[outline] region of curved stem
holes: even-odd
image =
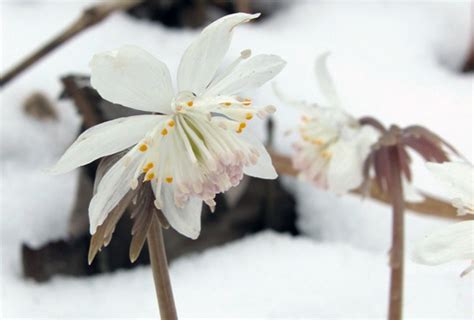
[[[388,320],[400,320],[402,317],[403,295],[403,280],[404,258],[404,210],[405,205],[403,193],[403,188],[401,178],[401,167],[398,147],[390,147],[390,183],[391,181],[390,190],[393,211],[392,232],[392,246],[390,254],[390,264],[391,268],[390,285],[390,292],[389,311]]]
[[[153,216],[151,225],[147,237],[148,248],[155,286],[161,319],[166,320],[173,320],[177,319],[177,313],[174,301],[172,289],[169,274],[162,230],[162,228],[157,218]]]

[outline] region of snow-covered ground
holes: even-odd
[[[333,4],[309,1],[298,2],[259,24],[238,27],[228,59],[232,59],[243,49],[251,47],[254,53],[269,52],[278,54],[288,61],[287,67],[276,80],[281,90],[293,98],[311,101],[319,99],[312,71],[313,61],[317,54],[328,50],[332,52],[330,67],[347,110],[357,116],[370,114],[387,123],[422,124],[441,134],[472,161],[473,155],[473,75],[460,75],[453,71],[461,62],[469,45],[470,2],[343,2]],[[1,202],[1,316],[6,317],[128,317],[152,317],[157,315],[150,271],[147,267],[84,279],[58,277],[46,284],[38,284],[21,279],[20,242],[36,245],[64,236],[75,189],[76,174],[51,177],[40,171],[53,163],[75,136],[80,120],[70,103],[58,104],[60,122],[39,122],[24,115],[21,110],[22,101],[34,90],[44,91],[54,99],[60,91],[58,76],[70,72],[88,72],[87,64],[94,53],[128,44],[136,44],[155,54],[175,73],[181,54],[198,31],[170,29],[116,14],[102,24],[75,38],[18,78],[1,92],[0,124]],[[295,238],[268,232],[261,233],[222,247],[181,258],[172,264],[171,269],[177,304],[181,315],[188,317],[307,317],[311,318],[384,317],[387,307],[388,274],[387,257],[390,234],[390,216],[388,207],[351,197],[337,197],[287,177],[285,183],[298,199],[299,225],[305,236]],[[416,265],[407,261],[405,313],[408,318],[472,318],[474,276],[457,277],[466,263],[455,263],[434,268]],[[2,72],[70,22],[89,1],[17,1],[1,2],[1,68]],[[257,100],[277,105],[277,147],[288,154],[293,137],[285,137],[283,132],[296,125],[300,115],[274,98],[270,85],[256,93]],[[431,230],[449,222],[409,215],[407,221],[407,247],[408,255],[413,243]],[[417,161],[416,166],[416,184],[425,190],[437,193],[441,190]],[[28,24],[39,13],[45,18]]]

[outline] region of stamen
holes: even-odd
[[[193,105],[193,101],[188,101],[187,104],[188,107],[192,107]]]
[[[250,57],[251,55],[251,50],[249,49],[245,49],[247,50],[243,50],[241,53],[241,57],[242,59],[246,59]]]
[[[161,132],[162,135],[165,136],[168,134],[168,131],[165,127]]]
[[[140,150],[138,151],[145,152],[148,150],[148,146],[146,144],[142,143],[139,147],[138,149]]]
[[[166,177],[165,179],[167,183],[172,183],[173,181],[173,177],[169,176],[170,177]]]
[[[243,129],[246,128],[247,124],[244,122],[242,122],[241,124],[240,122],[239,129]]]
[[[329,151],[325,150],[326,151],[321,152],[322,157],[326,159],[330,159],[332,155],[333,154]]]
[[[148,172],[145,178],[145,181],[149,181],[153,179],[155,176],[156,175],[152,172],[149,173]]]
[[[247,113],[245,118],[247,119],[245,120],[251,120],[253,118],[253,114],[251,113]]]
[[[324,142],[320,139],[314,139],[313,142],[315,145],[319,145],[319,146],[324,144]]]
[[[272,114],[276,112],[276,107],[272,105],[269,105],[264,108],[265,110],[268,114]]]
[[[168,126],[170,127],[174,127],[175,125],[175,121],[171,119],[171,120],[168,121]]]
[[[155,166],[154,165],[152,162],[150,162],[143,168],[143,172],[146,173],[151,169]]]
[[[245,106],[250,106],[252,103],[251,99],[246,99],[241,103]]]

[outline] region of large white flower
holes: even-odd
[[[471,266],[463,272],[463,276],[474,269],[474,220],[468,220],[457,223],[430,234],[418,243],[414,253],[414,258],[417,262],[430,265],[436,265],[455,260],[461,260],[468,259],[472,260]],[[457,208],[460,215],[470,214],[474,214],[474,167],[466,163],[454,162],[446,162],[441,164],[437,163],[428,163],[427,165],[431,172],[446,186],[449,193],[453,198],[453,205]]]
[[[317,81],[320,89],[327,101],[327,106],[311,105],[300,103],[299,105],[304,114],[299,130],[302,139],[295,144],[295,151],[293,161],[295,168],[300,171],[300,176],[320,186],[339,194],[344,193],[359,186],[363,180],[363,166],[372,145],[378,138],[378,133],[372,127],[360,125],[358,121],[341,108],[339,99],[333,82],[328,71],[326,63],[328,54],[322,54],[316,61],[315,67]]]
[[[162,210],[171,226],[179,232],[195,240],[200,232],[200,220],[202,201],[214,209],[216,193],[223,192],[238,184],[244,174],[272,180],[277,176],[267,152],[261,143],[246,132],[247,122],[256,116],[263,117],[276,110],[273,106],[255,107],[251,100],[240,98],[237,93],[260,86],[278,74],[286,64],[279,56],[262,54],[250,58],[250,50],[244,50],[238,58],[220,73],[216,74],[228,49],[234,28],[238,25],[257,18],[259,14],[236,13],[224,17],[207,26],[185,52],[180,63],[177,76],[177,94],[173,90],[170,74],[166,66],[147,52],[137,47],[129,46],[95,55],[91,62],[91,84],[104,99],[135,109],[161,114],[134,116],[112,120],[93,127],[81,134],[52,169],[52,173],[63,173],[108,155],[130,148],[126,155],[117,162],[102,179],[89,207],[91,234],[95,233],[97,227],[103,223],[110,211],[131,188],[136,188],[139,183],[149,181],[155,194],[155,205]]]

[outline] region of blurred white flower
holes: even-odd
[[[237,93],[260,86],[278,74],[286,64],[279,56],[262,54],[251,58],[250,50],[244,50],[237,59],[220,73],[216,75],[230,44],[233,29],[238,25],[256,18],[260,15],[239,13],[223,17],[205,28],[200,35],[186,50],[180,62],[177,77],[178,94],[174,93],[168,67],[145,51],[135,46],[125,46],[117,50],[96,54],[91,61],[91,84],[104,99],[132,108],[165,115],[142,115],[116,119],[93,127],[81,134],[52,169],[52,173],[63,173],[124,149],[131,148],[107,173],[101,181],[89,207],[91,234],[95,233],[97,227],[103,223],[109,213],[131,188],[136,188],[138,183],[149,181],[155,194],[155,205],[160,208],[172,227],[185,236],[195,239],[199,236],[202,200],[213,209],[215,195],[237,185],[244,174],[272,180],[277,176],[267,152],[261,142],[246,132],[247,122],[256,116],[263,117],[276,110],[273,106],[255,107],[251,100],[238,97]]]
[[[377,141],[379,135],[377,131],[369,126],[363,126],[353,117],[344,111],[340,106],[340,101],[326,65],[328,53],[318,56],[315,67],[318,84],[328,103],[328,106],[310,105],[303,103],[297,104],[304,114],[299,130],[301,140],[294,144],[295,150],[293,161],[295,168],[299,170],[301,177],[310,181],[321,187],[326,188],[338,194],[342,194],[360,186],[363,180],[363,165],[370,151],[371,145]]]
[[[458,209],[458,215],[474,214],[474,169],[472,165],[461,162],[446,162],[444,163],[427,163],[427,167],[433,174],[445,187],[450,197],[452,197],[452,205]]]
[[[474,220],[468,220],[451,225],[429,235],[418,243],[414,252],[414,260],[423,264],[436,265],[455,260],[462,260],[467,259],[472,260],[471,266],[462,273],[463,276],[474,269]],[[457,208],[460,215],[470,214],[474,214],[474,167],[468,164],[457,162],[446,162],[441,164],[437,163],[428,163],[427,165],[431,172],[446,186],[449,193],[454,197],[453,201],[453,205]]]

